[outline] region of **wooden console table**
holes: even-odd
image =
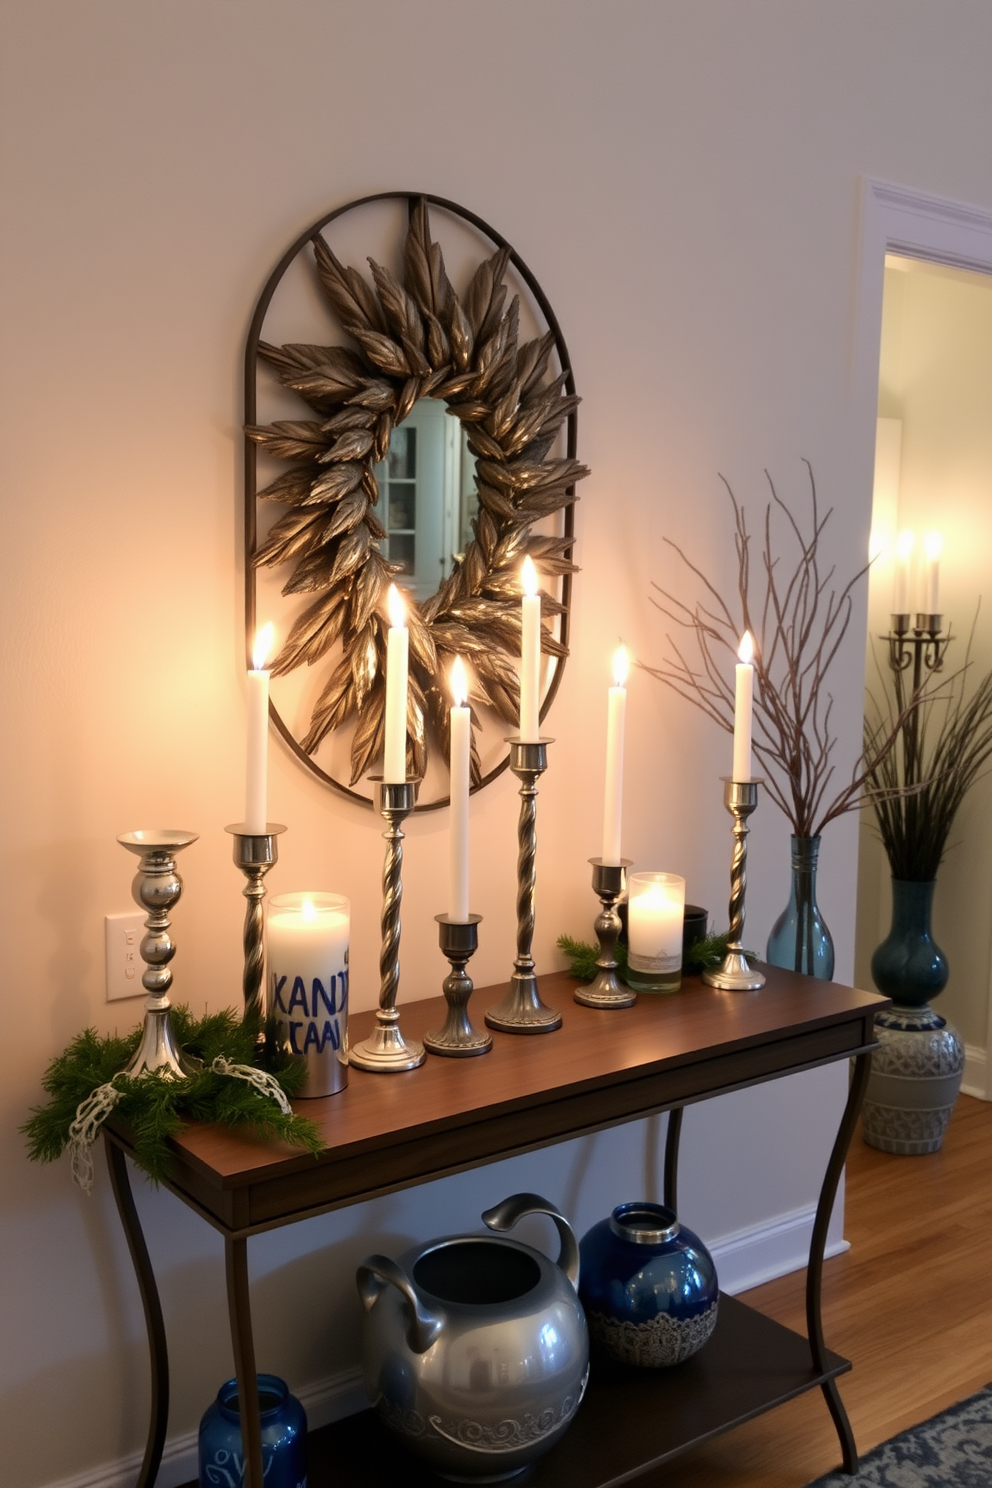
[[[212,1126],[190,1126],[176,1142],[169,1188],[224,1236],[229,1313],[246,1442],[247,1482],[258,1488],[262,1480],[255,1375],[247,1260],[247,1238],[263,1231],[500,1159],[665,1111],[670,1112],[664,1170],[665,1202],[677,1208],[678,1145],[684,1105],[832,1062],[854,1060],[850,1092],[820,1192],[811,1242],[806,1288],[808,1339],[723,1296],[716,1332],[701,1352],[672,1371],[595,1371],[573,1427],[527,1478],[533,1488],[609,1488],[809,1389],[821,1387],[834,1422],[847,1472],[857,1471],[857,1447],[835,1381],[851,1364],[824,1346],[819,1295],[827,1226],[868,1074],[874,1015],[889,1003],[876,995],[767,967],[767,985],[756,993],[719,993],[688,977],[677,995],[641,998],[631,1009],[604,1012],[575,1005],[574,981],[564,973],[540,978],[542,998],[564,1013],[560,1032],[536,1036],[495,1034],[492,1054],[465,1060],[431,1057],[420,1070],[386,1075],[352,1070],[344,1093],[301,1105],[322,1127],[328,1149],[317,1158],[283,1146],[264,1146]],[[110,1119],[105,1130],[114,1191],[141,1288],[152,1358],[152,1408],[148,1442],[137,1488],[154,1485],[164,1445],[168,1413],[168,1364],[162,1311],[127,1172],[128,1133]],[[314,1435],[326,1446],[331,1434],[334,1488],[391,1488],[438,1482],[391,1443],[368,1411]],[[404,1004],[401,1019],[408,1038],[443,1022],[443,999]],[[477,1021],[505,988],[477,991],[472,1004]],[[316,1451],[310,1488],[331,1484]],[[352,1018],[351,1038],[365,1037],[372,1014]]]

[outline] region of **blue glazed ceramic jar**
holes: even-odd
[[[648,1367],[671,1366],[691,1356],[708,1340],[717,1322],[718,1285],[714,1261],[700,1239],[679,1222],[673,1210],[647,1201],[622,1204],[586,1234],[580,1244],[580,1295],[592,1339],[612,1358],[622,1363]]]
[[[307,1488],[307,1422],[303,1406],[289,1391],[285,1382],[274,1374],[258,1374],[257,1379],[261,1424],[264,1488]],[[237,1381],[232,1379],[222,1386],[215,1400],[205,1413],[199,1429],[199,1488],[243,1488],[244,1468]]]

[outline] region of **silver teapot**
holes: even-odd
[[[484,1234],[447,1237],[407,1251],[397,1262],[378,1254],[367,1257],[357,1271],[357,1285],[364,1308],[363,1365],[366,1388],[384,1424],[439,1474],[455,1481],[499,1481],[514,1476],[551,1447],[567,1429],[583,1397],[588,1377],[589,1342],[583,1310],[578,1300],[579,1252],[573,1230],[546,1199],[527,1193],[511,1196],[481,1216],[490,1231],[507,1232],[524,1216],[544,1213],[556,1223],[561,1243],[557,1264],[525,1243]]]

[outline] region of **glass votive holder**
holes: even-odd
[[[278,895],[270,899],[266,927],[268,980],[268,1014],[273,1021],[277,1046],[306,1063],[306,1078],[299,1095],[307,1099],[335,1094],[348,1084],[347,1020],[349,973],[350,902],[346,897],[326,892],[300,892]]]
[[[637,992],[669,992],[677,990],[681,983],[685,881],[683,877],[666,872],[641,872],[630,875],[628,882],[628,947],[626,981]]]

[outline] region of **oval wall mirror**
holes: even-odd
[[[518,726],[521,564],[528,554],[539,570],[542,594],[542,717],[556,692],[568,646],[575,482],[588,472],[576,459],[577,396],[561,330],[537,281],[511,247],[479,218],[452,203],[430,195],[387,193],[351,202],[313,223],[283,255],[261,293],[249,331],[245,371],[245,547],[247,647],[250,658],[257,625],[272,621],[276,635],[270,708],[275,726],[302,763],[325,783],[371,805],[365,778],[382,759],[388,588],[394,581],[404,592],[410,636],[408,768],[422,780],[418,810],[447,802],[449,671],[457,654],[468,665],[473,719],[472,780],[476,790],[506,768],[506,738]]]

